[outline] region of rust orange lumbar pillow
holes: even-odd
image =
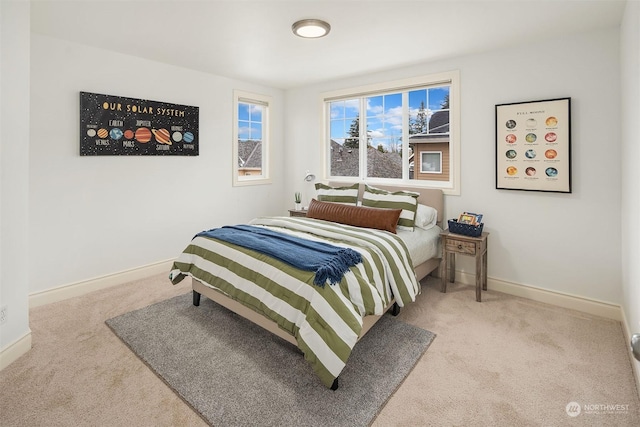
[[[323,202],[312,199],[308,209],[306,217],[310,218],[323,220],[361,227],[379,229],[396,233],[396,228],[402,209],[388,209],[357,206],[327,202]]]

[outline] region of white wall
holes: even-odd
[[[640,117],[640,3],[631,1],[627,3],[621,29],[621,66],[622,108],[622,212],[620,220],[622,228],[622,250],[623,260],[622,267],[623,277],[622,287],[624,298],[623,307],[626,315],[627,327],[630,333],[640,333],[640,265],[638,261],[640,257],[640,223],[637,219],[637,214],[640,210],[640,137],[638,133],[638,117]],[[640,363],[636,362],[636,373],[640,380]]]
[[[30,332],[28,320],[28,223],[29,208],[28,204],[29,152],[29,71],[30,7],[29,2],[9,2],[1,1],[0,6],[0,101],[1,105],[0,126],[0,307],[7,307],[7,322],[0,326],[0,350],[4,350],[14,344],[22,348],[13,354],[3,353],[0,362],[0,369],[30,347]]]
[[[299,184],[294,184],[303,169],[313,169],[321,176],[322,160],[319,136],[321,132],[321,92],[427,74],[459,69],[461,74],[461,138],[462,162],[461,195],[446,197],[446,217],[455,218],[464,210],[485,213],[485,231],[490,232],[488,271],[490,278],[620,304],[621,300],[620,161],[620,106],[618,29],[611,29],[566,37],[514,48],[419,65],[287,91],[286,96],[286,163],[299,165],[286,182],[285,194],[292,193]],[[562,194],[495,190],[495,104],[556,98],[572,97],[573,194]],[[471,258],[461,257],[458,267],[473,275],[474,269]]]
[[[30,196],[29,242],[31,250],[29,269],[31,273],[29,290],[33,293],[174,258],[181,252],[196,232],[226,224],[243,222],[259,215],[283,214],[284,202],[281,189],[283,184],[283,91],[258,86],[68,42],[32,33],[31,41]],[[200,155],[196,157],[111,156],[79,157],[79,91],[167,102],[200,107]],[[273,185],[232,188],[232,92],[234,88],[273,96],[272,159]]]

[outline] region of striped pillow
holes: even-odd
[[[317,195],[316,199],[319,201],[328,202],[339,203],[353,205],[357,205],[359,186],[358,182],[350,186],[340,187],[333,187],[320,183],[316,183],[315,186],[317,191]]]
[[[399,219],[397,229],[414,231],[415,218],[418,202],[417,200],[419,193],[404,191],[391,192],[373,187],[365,184],[362,205],[365,206],[379,208],[403,209]]]

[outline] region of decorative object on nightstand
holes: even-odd
[[[484,214],[479,214],[468,212],[463,212],[456,221],[456,219],[448,220],[448,228],[451,233],[459,234],[473,237],[477,237],[482,234],[483,226],[482,219]]]
[[[301,208],[301,193],[299,192],[295,192],[294,196],[295,204],[295,210],[300,210]]]
[[[489,233],[483,232],[482,214],[478,214],[465,212],[457,219],[448,220],[449,229],[440,234],[443,251],[443,255],[441,269],[441,291],[446,293],[447,281],[451,282],[455,282],[455,258],[456,254],[475,257],[476,267],[476,301],[481,302],[481,290],[487,290],[487,242]]]

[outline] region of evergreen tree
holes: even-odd
[[[449,94],[447,93],[441,104],[441,109],[449,109]]]
[[[352,122],[349,129],[349,137],[345,139],[344,147],[349,148],[359,148],[359,114]]]
[[[343,146],[347,148],[359,148],[359,114],[352,122],[349,129],[348,134],[349,132],[349,137],[345,138],[345,142]],[[367,146],[371,146],[371,138],[369,133],[367,130]]]
[[[424,102],[421,102],[420,107],[417,113],[415,120],[410,121],[409,133],[412,134],[426,133],[428,130],[428,119],[426,110]]]

